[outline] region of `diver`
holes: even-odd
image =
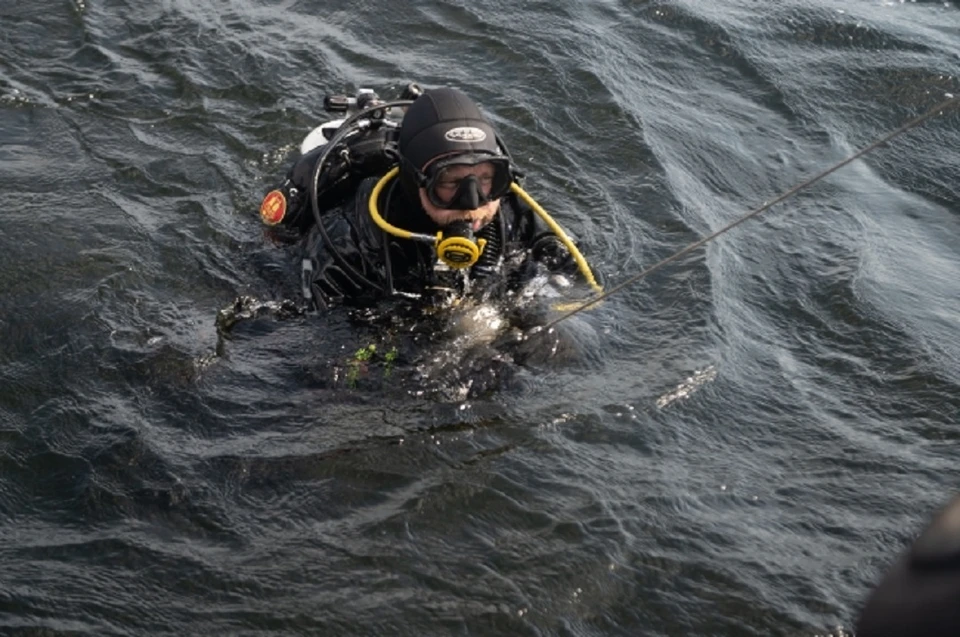
[[[280,184],[265,195],[259,214],[274,236],[302,244],[302,294],[313,308],[321,310],[343,303],[365,304],[389,297],[405,297],[434,304],[472,294],[492,295],[509,293],[540,272],[581,276],[596,289],[600,289],[574,243],[519,185],[520,176],[504,143],[477,105],[458,89],[440,88],[424,91],[412,83],[396,102],[384,102],[370,90],[353,97],[327,96],[326,110],[348,113],[343,121],[323,131],[323,141],[310,150],[306,139],[300,156]]]
[[[955,497],[933,519],[908,550],[895,562],[869,597],[857,621],[855,633],[856,637],[955,637],[960,634],[960,497]]]

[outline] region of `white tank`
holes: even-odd
[[[306,154],[310,151],[328,142],[333,136],[342,123],[347,120],[341,118],[323,123],[312,130],[303,140],[300,147],[301,154]]]

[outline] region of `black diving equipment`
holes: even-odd
[[[349,115],[383,105],[383,101],[374,90],[367,88],[360,88],[355,95],[337,94],[325,95],[323,103],[324,110],[330,113],[341,113]],[[409,83],[403,90],[398,100],[411,102],[424,91],[417,83]],[[402,113],[392,113],[390,108],[370,111],[368,115],[372,120],[382,120],[389,114],[399,114],[402,118]]]
[[[376,112],[385,112],[394,107],[406,107],[412,104],[412,100],[397,100],[389,102],[375,104],[353,114],[342,122],[326,143],[314,167],[310,188],[310,197],[311,209],[318,229],[325,243],[330,247],[333,257],[351,280],[356,284],[362,284],[378,291],[383,291],[382,287],[368,279],[347,261],[334,245],[326,231],[322,218],[319,204],[321,177],[335,151],[341,155],[336,155],[343,159],[342,153],[345,149],[344,142],[347,138],[371,128],[385,124],[388,120],[383,117],[371,117]],[[396,174],[394,169],[387,174]]]
[[[340,109],[345,103],[348,116],[330,136],[314,167],[310,188],[310,203],[317,227],[334,258],[351,280],[382,292],[383,288],[365,277],[342,256],[326,233],[319,205],[319,194],[323,187],[321,176],[331,164],[334,157],[342,159],[346,139],[369,129],[386,125],[392,127],[396,125],[384,116],[394,108],[404,110],[413,103],[410,99],[381,102],[375,94],[362,100],[360,95],[354,98],[325,100],[325,105],[334,110]],[[563,230],[530,195],[521,188],[516,180],[519,176],[509,160],[510,154],[498,135],[497,144],[503,155],[480,153],[474,155],[474,165],[488,161],[494,169],[489,191],[483,193],[484,185],[475,179],[460,180],[451,199],[456,200],[463,189],[473,189],[478,201],[492,201],[512,192],[528,205],[547,225],[568,249],[585,279],[595,291],[602,291],[580,251]],[[426,243],[433,246],[440,258],[452,269],[461,269],[475,264],[483,252],[485,241],[481,239],[474,241],[473,233],[457,232],[454,226],[433,236],[407,231],[389,224],[379,213],[377,202],[385,186],[400,173],[400,165],[396,165],[383,176],[372,190],[368,204],[371,217],[377,226],[390,235]],[[429,176],[417,170],[418,175],[427,181],[440,176],[443,168],[468,161],[470,156],[458,155],[445,162],[437,162]],[[410,96],[418,95],[419,87],[412,85],[408,87]],[[366,102],[366,108],[355,110],[359,101]],[[398,164],[402,159],[395,155]]]
[[[328,95],[324,97],[324,110],[333,113],[352,113],[383,104],[378,95],[371,89],[362,89],[359,89],[355,96],[351,96],[339,94],[333,95]],[[370,113],[370,117],[374,119],[380,119],[384,115],[383,111]]]
[[[427,167],[426,172],[415,171],[420,187],[425,189],[430,202],[437,208],[459,210],[474,210],[509,193],[511,183],[516,179],[508,158],[494,156],[487,154],[455,155],[447,159],[440,159]]]

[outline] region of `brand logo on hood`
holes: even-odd
[[[445,138],[449,141],[455,142],[474,143],[484,141],[487,137],[486,133],[481,129],[474,127],[459,127],[446,131]]]

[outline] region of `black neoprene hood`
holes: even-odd
[[[426,91],[414,101],[404,116],[399,136],[399,152],[414,168],[421,169],[431,160],[442,155],[457,153],[479,153],[500,154],[494,129],[475,104],[464,93],[452,88],[439,88]]]

